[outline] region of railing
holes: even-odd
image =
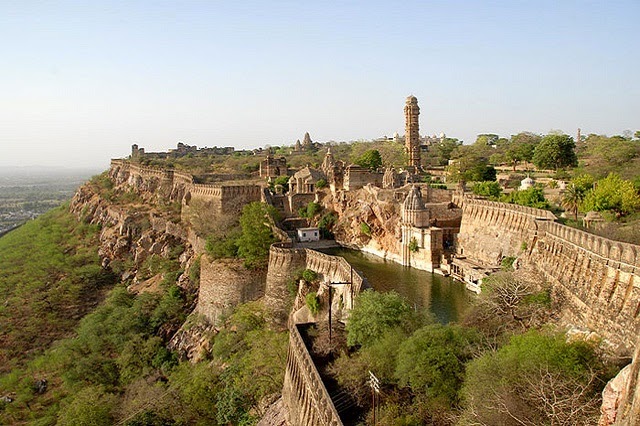
[[[289,407],[291,411],[297,413],[296,418],[306,426],[342,426],[343,424],[335,407],[328,393],[303,340],[297,325],[293,325],[290,329],[290,349],[286,373],[289,377],[288,385],[292,388],[286,389],[282,393],[289,393],[294,407]]]

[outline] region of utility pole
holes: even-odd
[[[369,384],[372,390],[372,395],[373,417],[373,424],[376,425],[377,423],[377,414],[376,410],[379,410],[379,402],[380,382],[378,378],[369,370]]]

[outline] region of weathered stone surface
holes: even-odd
[[[222,315],[229,312],[232,308],[242,303],[260,298],[264,295],[265,287],[265,272],[257,271],[248,271],[244,266],[241,260],[231,259],[213,260],[204,254],[201,258],[200,285],[197,305],[195,311],[207,318],[210,323],[216,324]]]

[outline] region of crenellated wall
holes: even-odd
[[[343,424],[306,347],[296,324],[290,328],[290,339],[282,394],[283,400],[287,407],[288,421],[289,425],[320,426],[339,426]]]
[[[557,223],[554,215],[547,211],[520,206],[477,199],[455,195],[454,202],[463,208],[462,224],[456,243],[456,252],[485,266],[499,265],[502,258],[508,256],[519,257],[528,266],[532,267],[552,284],[552,291],[569,304],[563,310],[565,322],[594,331],[624,353],[630,353],[638,338],[634,330],[640,329],[640,246],[614,241]]]
[[[473,258],[489,265],[499,265],[503,257],[516,257],[525,246],[530,246],[537,229],[537,222],[544,221],[552,221],[556,219],[551,212],[539,209],[466,197],[454,197],[454,202],[462,207],[463,212],[460,231],[456,239],[457,254]]]
[[[623,352],[629,352],[634,346],[637,340],[636,330],[640,329],[640,246],[610,240],[556,223],[539,221],[536,242],[528,261],[553,284],[553,291],[562,295],[569,304],[570,309],[566,309],[566,321],[595,331],[614,345],[622,345],[619,349]]]
[[[109,174],[116,184],[127,183],[138,190],[157,194],[158,197],[167,201],[180,201],[187,205],[193,197],[211,202],[211,207],[223,213],[238,211],[245,204],[261,200],[262,189],[260,185],[254,184],[227,184],[195,183],[195,177],[185,172],[155,167],[145,166],[122,159],[112,159]]]
[[[271,246],[270,250],[265,295],[265,302],[275,313],[276,318],[282,323],[286,323],[290,307],[289,301],[291,297],[288,287],[290,282],[296,278],[302,270],[307,269],[315,271],[325,282],[338,283],[352,283],[343,288],[337,289],[336,297],[341,299],[345,308],[350,310],[353,306],[353,299],[363,288],[365,279],[342,257],[329,255],[305,248],[293,248],[290,243],[276,243]]]

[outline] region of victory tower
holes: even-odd
[[[420,167],[420,151],[419,128],[419,114],[420,110],[416,96],[409,96],[406,100],[406,104],[404,109],[405,117],[405,148],[408,158],[408,165],[414,168],[414,172],[418,171]]]

